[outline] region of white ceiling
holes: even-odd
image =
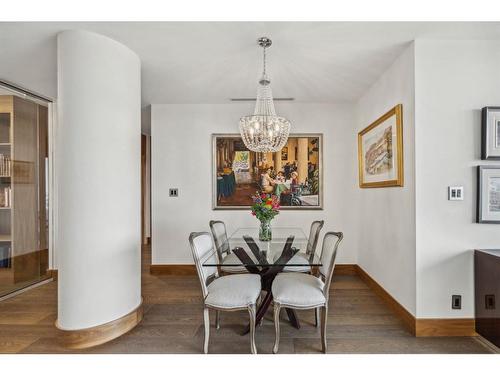
[[[142,103],[223,103],[234,97],[254,97],[261,66],[261,50],[256,44],[256,39],[261,36],[272,37],[273,45],[269,50],[268,64],[274,95],[278,97],[294,97],[297,101],[313,102],[349,101],[357,99],[395,59],[410,42],[417,38],[466,39],[500,39],[500,23],[440,23],[296,22],[183,22],[57,23],[47,22],[43,23],[0,23],[0,77],[51,97],[56,97],[56,33],[69,29],[83,29],[103,34],[123,43],[136,52],[142,61]]]

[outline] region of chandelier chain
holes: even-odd
[[[263,47],[263,77],[267,76],[266,75],[266,47]]]

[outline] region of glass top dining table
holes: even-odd
[[[260,270],[264,267],[272,267],[303,268],[308,266],[313,267],[321,266],[321,260],[316,254],[307,254],[307,249],[308,239],[301,228],[285,227],[280,227],[272,228],[272,237],[270,241],[263,241],[259,240],[259,227],[238,228],[232,235],[228,237],[227,242],[220,245],[224,249],[228,249],[237,256],[226,259],[220,259],[217,257],[211,257],[204,262],[203,266],[210,267],[222,265],[227,266],[257,266]]]
[[[229,250],[232,254],[221,259],[217,256],[210,256],[203,263],[204,267],[227,266],[245,267],[248,272],[261,276],[262,291],[266,292],[265,296],[258,307],[256,315],[257,326],[263,318],[272,301],[272,284],[275,277],[283,271],[314,272],[321,264],[320,257],[308,253],[308,239],[301,228],[272,227],[271,241],[259,241],[259,227],[255,228],[239,228],[229,237],[225,243],[218,245],[225,250]],[[300,324],[295,311],[289,308],[285,308],[291,324],[296,328],[300,328]],[[249,326],[243,331],[244,335],[249,332]]]

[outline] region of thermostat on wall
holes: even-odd
[[[463,200],[463,186],[449,186],[448,193],[448,199],[451,200]]]

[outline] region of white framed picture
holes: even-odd
[[[483,160],[490,159],[500,159],[500,107],[484,107],[482,110],[482,144],[481,157]]]
[[[478,194],[477,205],[477,223],[489,223],[500,224],[500,166],[478,166],[477,173]]]

